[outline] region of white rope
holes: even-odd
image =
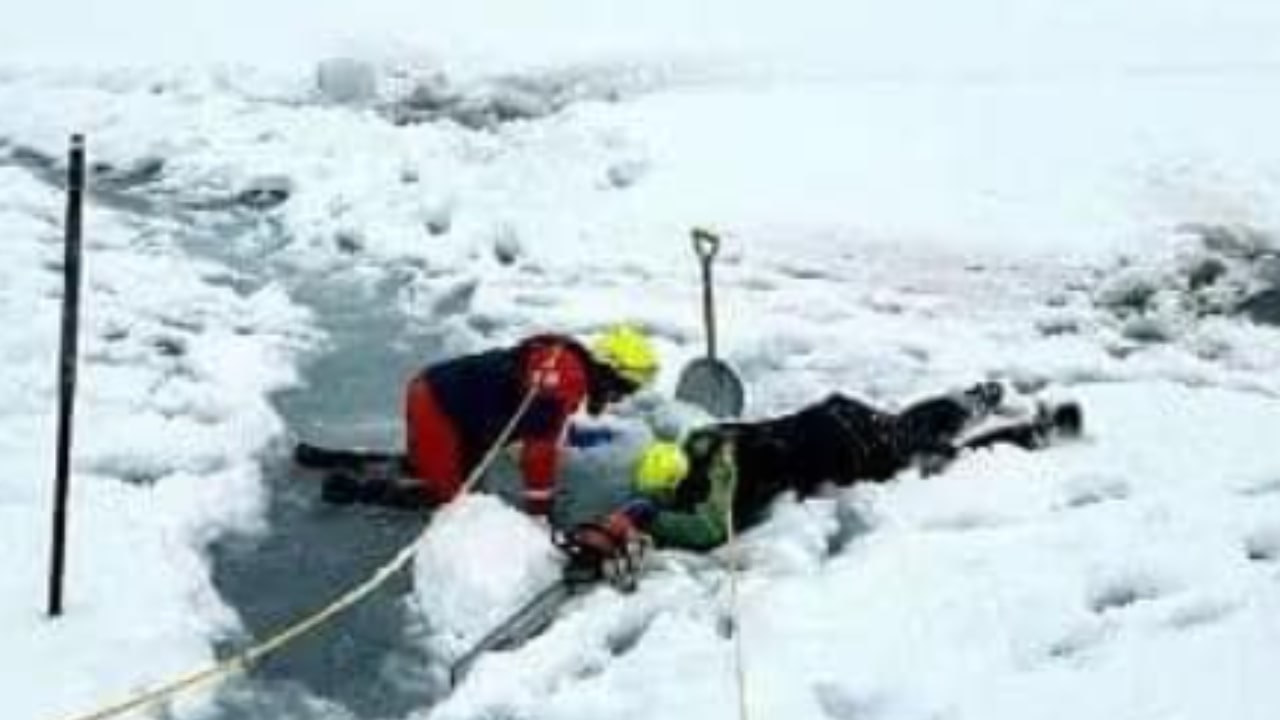
[[[740,559],[740,550],[735,525],[734,502],[736,498],[737,486],[736,468],[734,469],[734,492],[730,494],[730,501],[725,512],[728,543],[729,604],[733,650],[733,668],[739,720],[750,720],[750,714],[745,653],[745,647],[739,589]],[[731,452],[733,447],[730,443],[722,452]]]

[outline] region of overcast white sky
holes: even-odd
[[[861,72],[965,70],[1024,67],[1253,63],[1280,58],[1274,39],[1280,31],[1280,4],[1269,0],[1074,0],[786,0],[361,0],[188,0],[180,3],[167,0],[0,0],[0,61],[107,63],[237,61],[255,64],[308,63],[323,55],[352,52],[369,55],[411,52],[512,63],[689,53],[741,54]]]

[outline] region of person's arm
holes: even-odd
[[[528,428],[521,439],[522,443],[520,463],[525,485],[524,498],[526,510],[538,514],[545,514],[550,507],[555,479],[559,470],[561,441],[570,416],[578,409],[586,395],[586,371],[578,360],[561,346],[539,347],[531,353],[525,372],[525,386],[536,393],[527,410]]]
[[[723,544],[728,537],[732,511],[737,485],[737,471],[733,456],[733,444],[726,441],[709,469],[709,490],[706,498],[700,501],[689,511],[660,511],[647,529],[658,545],[697,550],[708,550]]]

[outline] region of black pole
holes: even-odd
[[[64,271],[64,293],[61,332],[59,403],[59,420],[57,444],[55,503],[53,521],[52,555],[49,584],[48,613],[52,618],[62,614],[68,496],[74,408],[82,247],[82,210],[84,183],[85,152],[83,135],[72,135],[67,178],[66,237]]]

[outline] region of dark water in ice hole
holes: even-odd
[[[340,277],[310,278],[269,262],[269,255],[290,240],[266,215],[241,211],[236,200],[187,203],[150,192],[151,175],[124,183],[96,177],[87,190],[86,213],[96,205],[113,210],[142,233],[155,232],[159,221],[175,221],[178,240],[197,255],[222,262],[232,271],[225,282],[240,292],[251,291],[269,279],[283,280],[293,297],[311,307],[333,342],[303,367],[304,386],[278,394],[273,401],[292,432],[323,442],[355,442],[392,446],[397,445],[400,384],[415,368],[433,359],[439,351],[432,341],[408,333],[395,301],[394,273],[370,295]],[[411,514],[367,508],[339,509],[321,505],[315,480],[291,469],[284,446],[262,458],[269,491],[268,530],[263,537],[225,536],[211,545],[214,586],[242,619],[248,633],[256,638],[321,606],[368,574],[419,532],[423,521]],[[413,634],[422,622],[404,604],[412,582],[404,573],[327,625],[259,664],[249,675],[216,689],[209,718],[295,720],[343,717],[370,718],[398,717],[427,706],[443,692]],[[57,159],[34,151],[19,152],[5,145],[0,165],[20,167],[54,188],[62,188],[63,178]],[[227,653],[243,648],[250,637],[227,638],[220,649]]]
[[[422,530],[422,519],[410,513],[366,507],[330,507],[319,501],[320,475],[292,468],[286,446],[276,447],[263,461],[269,494],[268,531],[262,536],[227,536],[211,546],[215,586],[256,640],[322,606],[369,575]],[[215,718],[313,718],[343,716],[334,705],[359,718],[401,717],[438,699],[443,689],[418,640],[423,622],[406,602],[412,586],[407,571],[346,612],[263,661],[245,680],[237,681],[218,695]],[[395,280],[382,281],[372,293],[335,274],[323,279],[285,280],[294,298],[312,308],[330,341],[302,367],[304,385],[275,395],[273,402],[293,434],[316,442],[396,448],[400,443],[400,398],[403,381],[440,352],[437,342],[408,332],[395,300]],[[236,257],[225,243],[212,253],[250,275],[265,271],[255,263]],[[222,650],[228,653],[244,647],[249,637],[228,638]],[[233,232],[267,232],[259,228],[241,227]]]

